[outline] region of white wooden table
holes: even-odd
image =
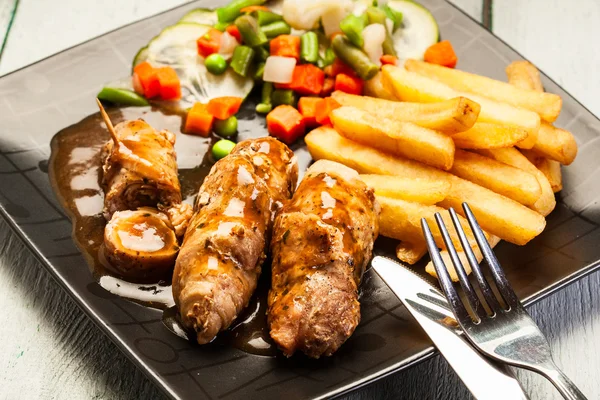
[[[39,264],[4,222],[0,222],[0,306],[5,316],[0,326],[0,399],[159,399],[163,395],[91,322]],[[594,0],[552,0],[496,0],[492,8],[492,25],[494,32],[547,73],[594,113],[600,116],[600,81],[596,74],[600,59],[595,41],[600,35],[600,2]],[[0,64],[0,75],[4,74],[128,23],[182,4],[186,0],[20,0],[19,9]],[[530,311],[551,342],[557,361],[591,399],[600,399],[600,273],[596,273],[568,287],[533,306]],[[444,360],[437,357],[411,369],[388,378],[348,396],[352,399],[469,399],[468,392]],[[559,399],[558,395],[549,383],[533,374],[519,371],[518,376],[532,399]],[[483,0],[452,0],[474,18],[481,21]]]

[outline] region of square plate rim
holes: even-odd
[[[153,381],[164,394],[173,399],[181,399],[171,388],[170,385],[157,374],[142,360],[136,354],[122,339],[77,293],[70,283],[60,274],[15,221],[0,202],[0,215],[20,240],[31,252],[34,256],[74,301],[78,308],[82,310],[92,321],[119,349],[137,367],[152,381]],[[339,388],[320,395],[314,399],[338,398],[393,374],[402,371],[440,354],[433,345],[408,358],[403,360],[384,369],[379,370]],[[143,21],[189,6],[203,0],[193,0],[120,26],[52,54],[0,76],[0,80],[27,69],[58,55],[65,53],[110,34]],[[525,307],[529,307],[561,289],[574,283],[600,269],[600,258],[599,258],[553,284],[524,299],[523,303]],[[450,6],[474,22],[526,61],[528,59],[505,41],[472,17],[449,0],[443,0]],[[588,112],[595,118],[600,121],[600,117],[590,110],[568,91],[540,69],[548,79],[567,94],[577,104]]]

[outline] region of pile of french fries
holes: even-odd
[[[467,201],[493,246],[503,240],[522,246],[541,233],[546,225],[545,218],[556,206],[554,193],[562,190],[561,165],[571,164],[577,155],[577,145],[572,134],[553,125],[561,110],[563,100],[557,95],[544,92],[538,71],[532,64],[522,61],[514,62],[506,68],[509,83],[416,60],[408,60],[403,67],[386,65],[380,74],[366,85],[367,97],[336,92],[331,96],[342,106],[331,113],[332,126],[318,127],[304,138],[314,160],[325,159],[339,162],[359,171],[364,182],[373,188],[381,206],[380,229],[381,235],[399,240],[397,258],[412,265],[422,258],[427,252],[420,225],[421,218],[426,218],[430,225],[435,225],[434,214],[452,207],[459,213],[463,212],[461,204]],[[434,237],[453,279],[458,280],[441,237],[437,232]],[[469,241],[477,257],[482,259],[471,233],[467,228]],[[454,231],[450,229],[455,248],[460,249],[460,243]],[[464,252],[459,252],[465,268],[469,269]],[[436,275],[430,262],[426,269],[429,274]]]

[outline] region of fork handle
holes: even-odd
[[[571,380],[553,363],[551,367],[545,370],[543,373],[553,384],[558,390],[565,399],[570,400],[588,400],[585,396]]]

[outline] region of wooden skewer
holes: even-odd
[[[110,119],[102,105],[99,99],[97,98],[96,100],[100,110],[100,112],[114,143],[114,146],[117,147],[119,146],[119,141],[116,132],[112,123]]]

